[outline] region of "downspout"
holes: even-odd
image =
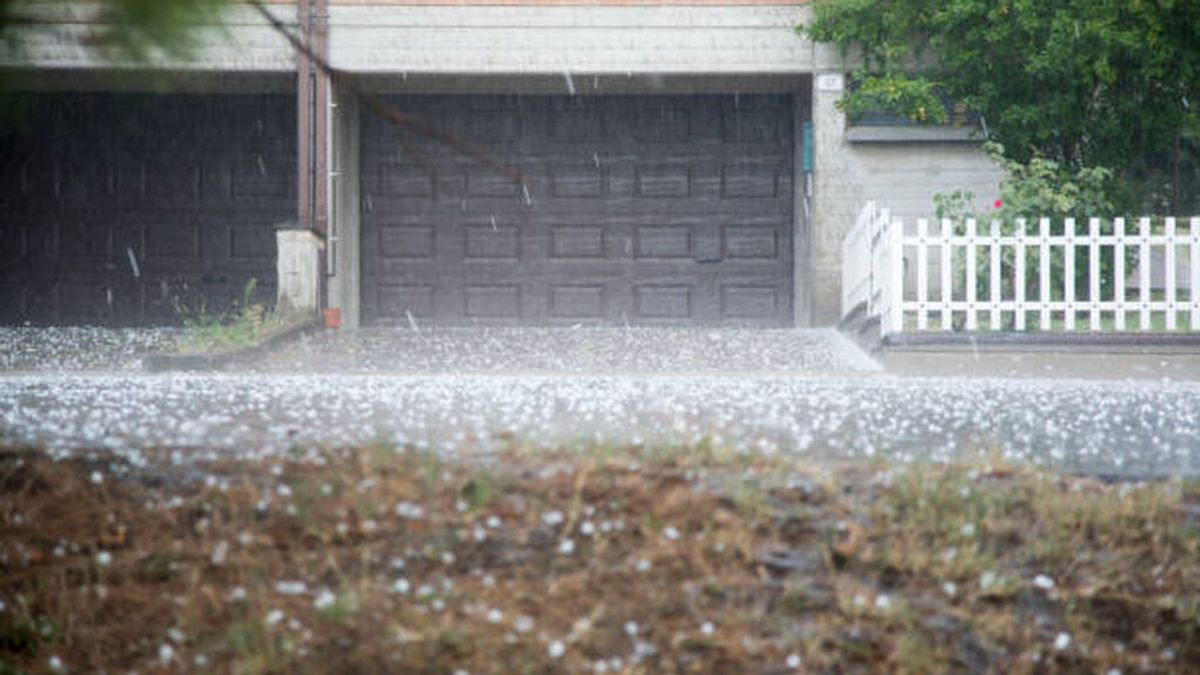
[[[298,78],[297,83],[298,187],[298,227],[323,234],[328,230],[328,125],[329,79],[306,54],[297,55]],[[299,37],[320,59],[327,60],[328,48],[328,0],[298,0]]]
[[[328,149],[330,110],[330,81],[328,75],[311,62],[309,66],[314,80],[313,123],[313,203],[314,229],[323,235],[327,234],[329,227],[329,182]],[[311,27],[311,44],[316,55],[325,62],[329,62],[328,0],[313,0]]]
[[[313,103],[314,95],[313,68],[310,60],[306,54],[297,51],[297,229],[313,230],[313,169],[314,165],[312,152],[313,130]],[[311,44],[311,36],[312,0],[299,0],[297,6],[298,38],[306,44]]]

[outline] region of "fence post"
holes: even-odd
[[[928,325],[928,221],[924,218],[919,218],[917,224],[918,228],[917,269],[917,326],[919,330],[926,330]]]
[[[1016,231],[1014,283],[1015,330],[1023,332],[1026,328],[1025,304],[1026,266],[1026,232],[1027,224],[1024,218],[1018,218],[1016,222]]]
[[[1051,299],[1050,290],[1050,248],[1049,244],[1050,228],[1050,222],[1048,218],[1041,218],[1039,222],[1039,301],[1040,305],[1039,326],[1040,330],[1045,331],[1050,330],[1050,321],[1051,315],[1049,305]]]
[[[1076,299],[1075,276],[1075,247],[1076,223],[1074,218],[1066,218],[1064,222],[1064,300],[1065,304],[1064,317],[1064,330],[1069,331],[1075,330],[1075,305]]]
[[[1177,329],[1176,301],[1177,297],[1176,288],[1176,257],[1177,253],[1176,240],[1176,221],[1174,217],[1167,217],[1165,223],[1164,280],[1166,308],[1166,316],[1165,327],[1167,331],[1173,331]]]
[[[966,302],[967,306],[966,329],[973,331],[977,329],[976,303],[977,299],[977,260],[976,233],[977,227],[976,220],[972,218],[967,220],[966,241],[967,245],[966,254]]]
[[[1139,278],[1140,330],[1145,331],[1150,330],[1150,281],[1151,277],[1150,232],[1150,218],[1142,217],[1139,222],[1140,241],[1139,246]]]
[[[1121,216],[1114,220],[1114,233],[1115,237],[1114,258],[1113,296],[1115,309],[1114,326],[1117,331],[1122,331],[1126,330],[1125,265],[1125,220]]]
[[[887,224],[888,245],[889,253],[888,287],[890,314],[890,332],[902,332],[904,325],[903,303],[904,287],[904,269],[903,220],[896,220]]]
[[[886,259],[880,264],[879,256],[887,256],[886,228],[890,218],[890,209],[878,210],[872,201],[871,226],[871,245],[872,255],[869,262],[870,270],[870,294],[869,311],[873,313],[876,293],[877,288],[881,315],[886,310],[887,301],[886,292],[886,282],[887,266]],[[880,253],[875,253],[877,246]]]
[[[1200,217],[1192,217],[1190,228],[1191,237],[1190,254],[1190,289],[1189,296],[1192,305],[1191,314],[1191,326],[1192,330],[1200,331]]]
[[[1099,331],[1101,327],[1100,314],[1100,248],[1099,244],[1100,228],[1099,218],[1091,217],[1089,221],[1089,298],[1090,304],[1089,327],[1091,331]]]
[[[1001,276],[1000,225],[997,220],[992,220],[989,229],[989,265],[990,269],[989,292],[989,327],[993,330],[1001,329],[1001,314],[1000,310],[1001,294]]]
[[[942,330],[947,331],[952,330],[952,316],[951,303],[953,298],[951,269],[952,257],[951,241],[952,231],[951,221],[947,218],[943,218],[941,222],[941,295],[942,303],[941,326]]]

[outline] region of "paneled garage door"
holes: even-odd
[[[790,325],[792,321],[793,137],[790,96],[680,96],[540,97],[440,96],[395,98],[388,102],[427,121],[441,132],[469,142],[525,175],[524,187],[474,159],[368,114],[362,126],[362,179],[365,320],[379,324],[402,322],[568,324]]]
[[[137,325],[179,323],[178,306],[220,311],[252,277],[259,281],[259,298],[272,300],[275,283],[275,227],[295,215],[296,150],[295,97],[288,95],[161,95],[58,93],[31,98],[25,123],[0,129],[0,323]]]

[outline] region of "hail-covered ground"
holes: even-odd
[[[0,442],[40,445],[57,450],[108,449],[137,460],[147,448],[173,450],[183,462],[219,454],[255,457],[306,447],[384,443],[450,451],[487,452],[516,442],[550,446],[643,445],[710,442],[748,453],[789,453],[816,461],[853,462],[868,458],[952,460],[987,455],[1080,472],[1142,476],[1200,474],[1200,382],[893,377],[886,374],[835,332],[794,330],[567,329],[381,330],[319,335],[281,348],[264,359],[214,374],[147,374],[130,367],[138,352],[160,348],[161,337],[100,339],[91,331],[87,349],[70,344],[77,336],[67,331],[16,330],[0,333],[0,354],[22,353],[0,360],[10,372],[0,377]],[[69,366],[55,366],[62,354],[74,354]]]

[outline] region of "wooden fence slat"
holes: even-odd
[[[1077,300],[1075,284],[1075,244],[1076,224],[1074,218],[1066,218],[1064,224],[1064,301],[1066,305],[1064,313],[1064,330],[1071,331],[1075,329],[1075,304]]]
[[[966,330],[977,330],[976,304],[977,300],[977,250],[976,241],[977,237],[976,226],[976,219],[967,219],[967,230],[966,234],[968,241],[966,252],[966,299],[968,306],[967,310],[966,325]]]
[[[990,225],[990,241],[989,245],[990,253],[989,265],[990,269],[989,298],[989,327],[993,330],[999,330],[1001,326],[1001,313],[1000,309],[1001,295],[1001,254],[999,241],[1000,233],[1000,223],[994,219]]]
[[[1050,248],[1048,239],[1050,235],[1050,222],[1048,218],[1040,218],[1039,225],[1039,300],[1041,307],[1039,318],[1039,329],[1043,331],[1050,330],[1050,316],[1049,303],[1051,299],[1050,292]]]
[[[1119,217],[1114,220],[1114,234],[1116,238],[1114,249],[1113,298],[1117,306],[1114,319],[1114,326],[1117,331],[1126,331],[1125,264],[1125,257],[1126,253],[1124,240],[1125,234],[1125,219]]]
[[[952,316],[950,305],[953,296],[951,271],[952,257],[952,251],[950,243],[950,238],[952,234],[952,228],[950,219],[943,218],[941,224],[941,295],[942,300],[941,319],[941,329],[947,331],[952,330]]]
[[[928,221],[922,217],[917,223],[917,236],[918,240],[917,249],[917,322],[918,330],[928,330],[928,301],[929,297],[928,288],[929,267],[928,244]]]
[[[1139,233],[1140,237],[1139,250],[1139,303],[1140,307],[1139,316],[1140,331],[1150,331],[1150,274],[1151,260],[1149,240],[1150,236],[1150,218],[1142,217],[1139,222]]]
[[[904,259],[903,238],[904,230],[903,221],[898,219],[890,223],[887,227],[890,268],[888,272],[889,294],[888,306],[890,310],[890,332],[903,332]]]
[[[1016,331],[1022,331],[1026,329],[1025,302],[1026,269],[1026,228],[1027,224],[1024,219],[1016,219],[1016,232],[1014,284],[1015,321],[1014,326]]]
[[[1100,297],[1100,247],[1099,243],[1100,231],[1100,223],[1099,218],[1089,218],[1089,302],[1090,306],[1089,321],[1089,330],[1094,331],[1099,331],[1101,327],[1101,316],[1099,307]]]
[[[1164,255],[1164,279],[1166,310],[1165,328],[1169,331],[1175,331],[1177,326],[1176,313],[1176,258],[1177,254],[1176,237],[1176,221],[1174,217],[1167,217],[1165,223],[1165,231],[1166,239]]]
[[[1200,331],[1200,217],[1192,217],[1190,224],[1191,241],[1190,246],[1190,283],[1189,298],[1191,302],[1191,330]]]

